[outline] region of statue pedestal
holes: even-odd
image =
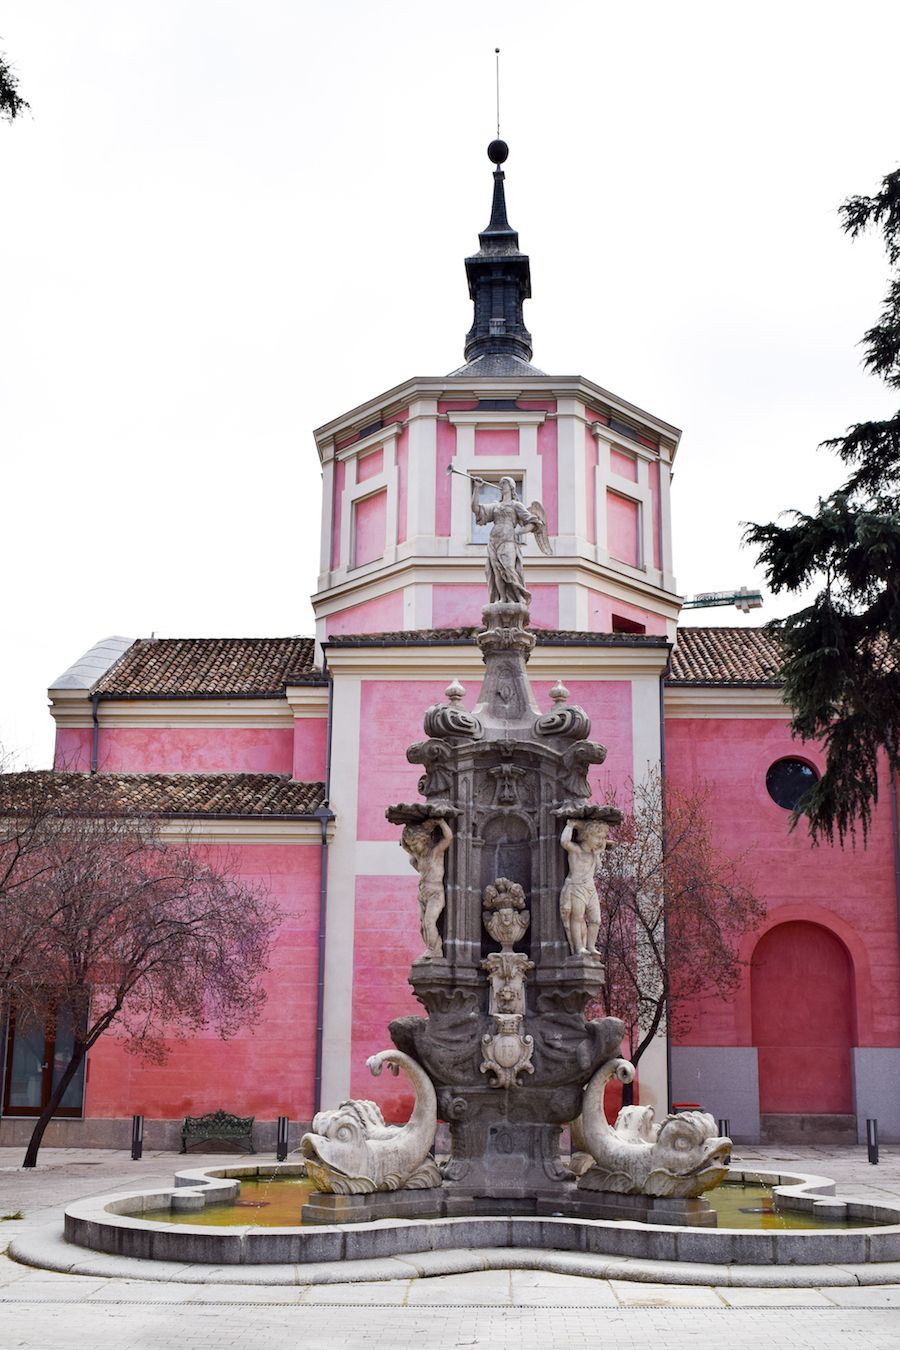
[[[404,1218],[409,1219],[442,1217],[444,1213],[444,1193],[442,1187],[346,1195],[318,1192],[311,1193],[300,1214],[301,1223],[337,1224],[342,1223],[363,1223],[386,1218]]]

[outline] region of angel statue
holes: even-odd
[[[545,512],[540,502],[534,501],[528,509],[516,496],[514,480],[504,476],[499,481],[500,501],[484,505],[479,499],[479,489],[486,481],[472,475],[472,508],[477,524],[491,524],[485,567],[491,603],[503,602],[529,606],[532,594],[525,587],[521,548],[516,532],[532,532],[544,555],[551,555]]]

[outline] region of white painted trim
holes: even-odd
[[[430,559],[401,557],[390,569],[374,564],[355,575],[315,594],[311,599],[317,620],[341,612],[347,608],[416,584],[484,584],[484,547],[468,545],[466,556],[441,556]],[[595,563],[586,558],[546,557],[535,551],[526,555],[526,575],[537,584],[571,584],[600,591],[614,599],[650,610],[674,623],[680,611],[681,597],[663,591],[643,573],[625,566]],[[587,602],[585,598],[585,619],[578,627],[586,628]]]
[[[407,445],[407,519],[406,524],[407,544],[421,536],[434,537],[436,521],[437,408],[437,399],[418,399],[410,403]]]
[[[327,578],[331,565],[331,557],[333,537],[334,485],[335,471],[333,458],[323,463],[323,478],[320,543],[320,576]]]
[[[396,841],[356,841],[357,876],[378,876],[409,877],[413,875],[407,856],[399,845],[400,831],[398,828]]]
[[[462,411],[450,411],[439,415],[456,427],[487,428],[507,428],[538,427],[547,419],[546,410],[531,411],[515,409],[500,410],[475,409]]]
[[[669,686],[665,688],[664,702],[666,719],[775,719],[783,723],[790,719],[790,709],[783,703],[783,692],[780,687],[749,688],[745,687],[685,686]]]
[[[295,719],[320,719],[328,715],[329,692],[327,686],[318,685],[312,686],[298,685],[286,687],[285,694],[286,700]]]
[[[370,646],[353,647],[333,646],[328,647],[328,663],[335,681],[335,698],[339,682],[350,676],[406,681],[417,678],[448,681],[457,677],[478,681],[485,671],[479,649],[473,644]],[[547,645],[534,648],[528,667],[532,680],[555,680],[564,665],[567,679],[619,680],[651,675],[657,678],[665,668],[668,651],[666,647],[635,648],[615,645],[598,647],[569,645],[564,647]],[[335,725],[345,729],[335,708]]]
[[[664,661],[659,668],[655,678],[636,678],[632,680],[631,710],[632,720],[632,779],[636,784],[645,781],[650,774],[659,769],[661,748],[659,699],[659,677],[665,665]]]
[[[558,401],[557,412],[557,488],[558,504],[557,551],[562,554],[582,555],[592,559],[593,550],[587,539],[587,506],[583,489],[586,479],[585,454],[585,427],[584,405],[571,398],[563,398]]]
[[[410,630],[431,629],[433,621],[433,588],[431,584],[425,584],[408,585],[403,588],[404,608],[404,628]]]
[[[610,451],[614,443],[607,434],[609,429],[600,423],[594,423],[592,429],[598,448],[598,461],[595,473],[595,498],[597,514],[596,531],[597,542],[596,557],[598,562],[605,562],[608,566],[626,569],[626,574],[642,573],[661,586],[661,571],[652,566],[652,498],[650,490],[648,461],[636,456],[638,482],[614,472],[612,468]],[[638,510],[638,533],[639,559],[637,568],[621,559],[613,558],[609,550],[607,497],[609,491],[637,504]]]
[[[244,817],[236,819],[210,818],[166,819],[160,823],[159,832],[166,841],[227,845],[261,846],[288,845],[321,845],[321,827],[318,820],[304,818],[293,821],[268,819],[264,817]],[[334,832],[333,821],[327,828],[329,838]]]
[[[357,868],[356,842],[360,761],[356,752],[361,746],[361,682],[343,662],[344,677],[333,680],[333,725],[339,729],[338,746],[350,746],[353,753],[333,755],[329,802],[339,822],[330,851],[326,912],[322,1097],[322,1107],[333,1107],[349,1097],[350,1088],[353,1011],[355,899]]]
[[[98,720],[101,728],[128,727],[166,727],[174,729],[193,727],[239,728],[244,727],[289,728],[293,726],[294,717],[287,699],[158,699],[101,699],[98,708]],[[82,691],[77,699],[62,697],[54,690],[50,711],[58,727],[89,729],[92,725],[90,698]],[[327,707],[327,691],[316,689],[315,694],[324,696]]]
[[[525,382],[521,376],[501,377],[435,377],[415,376],[347,411],[313,431],[320,455],[329,440],[341,439],[380,415],[401,410],[417,397],[424,397],[457,401],[468,398],[502,397],[512,399],[554,399],[568,395],[605,414],[637,422],[650,436],[665,437],[677,445],[681,430],[579,375],[529,376]]]

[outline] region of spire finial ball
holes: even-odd
[[[509,148],[506,142],[500,139],[495,139],[489,145],[487,151],[488,157],[490,161],[499,166],[507,160],[509,153]]]

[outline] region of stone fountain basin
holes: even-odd
[[[778,1207],[876,1223],[880,1227],[807,1231],[752,1231],[652,1225],[629,1221],[546,1216],[503,1216],[501,1201],[496,1216],[379,1220],[362,1223],[283,1228],[254,1226],[220,1227],[149,1222],[141,1214],[168,1206],[185,1213],[236,1198],[241,1178],[301,1176],[302,1164],[262,1165],[192,1169],[177,1172],[173,1189],[113,1195],[75,1202],[65,1210],[65,1239],[70,1244],[122,1257],[223,1266],[348,1262],[465,1249],[524,1249],[638,1259],[671,1263],[699,1263],[723,1266],[818,1266],[900,1262],[900,1210],[860,1200],[835,1200],[835,1183],[827,1177],[778,1171],[731,1169],[727,1181],[772,1185]]]

